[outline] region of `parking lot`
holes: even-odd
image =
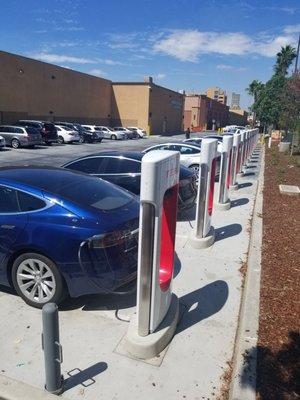
[[[34,148],[27,148],[13,149],[8,147],[1,151],[0,152],[0,166],[25,165],[40,165],[59,166],[69,161],[85,155],[87,155],[99,152],[103,150],[142,150],[153,145],[166,142],[172,140],[181,140],[185,137],[182,135],[174,135],[176,136],[167,137],[157,136],[144,139],[135,139],[123,141],[114,141],[105,139],[100,143],[68,144],[54,144],[51,146],[37,146]]]

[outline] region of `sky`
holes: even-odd
[[[252,102],[245,89],[254,78],[264,82],[270,78],[276,55],[282,46],[289,44],[296,46],[300,30],[300,0],[227,0],[86,0],[2,0],[0,18],[0,49],[116,81],[142,81],[145,76],[152,76],[156,84],[176,90],[184,90],[188,92],[203,93],[208,87],[217,86],[227,91],[230,101],[232,92],[241,93],[241,106],[247,108]]]

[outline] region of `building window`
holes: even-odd
[[[57,78],[53,75],[52,74],[51,79],[55,79]]]

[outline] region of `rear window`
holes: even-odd
[[[132,201],[133,197],[129,194],[115,186],[96,178],[90,180],[85,178],[78,182],[70,184],[61,188],[57,193],[59,195],[75,203],[93,208],[98,210],[107,211],[116,209],[124,206]]]
[[[31,135],[36,134],[34,135],[39,134],[39,132],[36,128],[30,127],[28,127],[26,128],[25,129],[28,134],[33,134]]]

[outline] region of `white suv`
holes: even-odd
[[[128,127],[126,128],[137,133],[138,134],[140,138],[146,137],[146,131],[141,129],[137,127]]]
[[[80,141],[80,137],[78,131],[74,130],[73,131],[70,127],[59,125],[55,125],[56,129],[57,129],[58,139],[58,143],[62,144],[65,143],[69,143],[78,142]]]

